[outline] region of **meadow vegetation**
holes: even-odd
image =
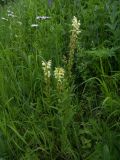
[[[9,2],[4,6],[1,0],[0,13],[0,160],[90,160],[120,160],[120,6],[120,0],[40,0],[17,0],[19,1]]]

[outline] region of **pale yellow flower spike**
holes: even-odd
[[[45,81],[46,81],[50,78],[51,74],[51,60],[47,61],[49,62],[42,61],[42,67],[44,74]]]
[[[73,27],[72,31],[75,32],[77,33],[75,34],[78,34],[82,31],[79,30],[80,26],[80,20],[79,22],[75,16],[74,16],[72,20],[72,27]]]
[[[75,16],[74,16],[72,20],[72,28],[71,32],[72,32],[70,37],[70,41],[69,48],[70,48],[69,55],[68,66],[67,64],[68,68],[68,77],[70,78],[72,75],[71,70],[73,66],[74,60],[74,51],[76,47],[78,35],[81,31],[80,30],[80,20],[79,22]]]
[[[65,72],[63,68],[61,67],[57,67],[59,68],[55,68],[54,72],[54,76],[55,78],[58,82],[62,82],[64,79],[64,74]]]

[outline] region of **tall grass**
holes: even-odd
[[[31,159],[40,160],[90,160],[119,160],[120,152],[120,97],[120,88],[120,65],[119,61],[120,41],[120,14],[119,1],[106,0],[102,1],[94,0],[66,0],[68,1],[61,0],[51,1],[51,5],[47,0],[20,0],[16,2],[10,2],[2,7],[0,7],[0,85],[0,158],[6,160],[33,160]],[[70,60],[71,49],[70,46],[73,15],[81,22],[80,28],[81,32],[78,36],[72,51],[72,63],[68,70],[68,64]],[[46,81],[42,64],[42,61],[47,62],[51,59],[51,76]],[[59,81],[54,74],[55,68],[61,68],[65,70],[63,78]],[[37,20],[36,16],[46,16],[51,18],[45,19]],[[36,24],[39,26],[30,26]]]

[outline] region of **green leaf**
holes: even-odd
[[[109,150],[108,145],[105,144],[103,147],[103,160],[110,160],[110,154]]]

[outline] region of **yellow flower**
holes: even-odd
[[[64,78],[65,71],[64,70],[62,67],[57,67],[59,68],[55,68],[54,73],[55,80],[56,78],[58,82],[62,82],[62,81]]]
[[[75,16],[74,16],[72,20],[72,24],[73,28],[72,30],[74,33],[75,31],[77,35],[78,34],[82,31],[79,30],[80,24],[80,20],[79,22]]]
[[[68,68],[68,77],[70,78],[72,74],[72,70],[71,72],[74,62],[74,54],[77,44],[78,34],[81,32],[79,28],[80,28],[80,20],[79,22],[75,16],[74,16],[72,20],[72,27],[70,39],[69,48],[70,46],[69,57],[67,66]]]
[[[42,61],[42,68],[44,72],[45,79],[50,78],[51,74],[50,69],[51,71],[51,60],[47,61],[49,62]]]

